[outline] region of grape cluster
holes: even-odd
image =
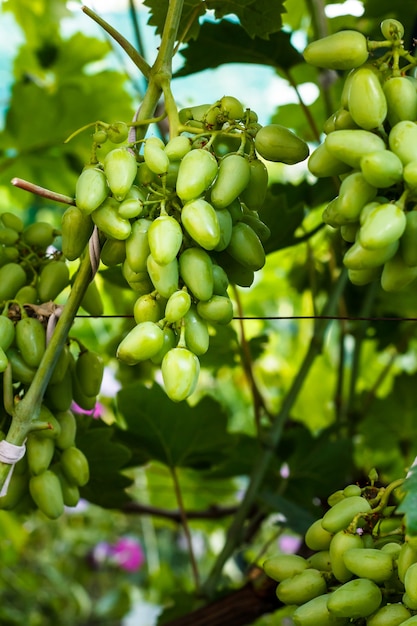
[[[312,553],[308,558],[293,554],[281,554],[269,557],[263,564],[264,571],[269,577],[278,582],[276,593],[281,603],[294,606],[292,617],[295,626],[328,626],[348,624],[367,626],[393,626],[417,624],[417,546],[405,534],[403,519],[397,512],[396,504],[390,504],[390,500],[400,480],[385,488],[377,488],[371,485],[363,488],[353,484],[332,494],[328,500],[330,507],[324,515],[310,526],[305,535],[305,543]]]
[[[59,234],[48,222],[36,222],[27,227],[18,216],[5,211],[0,217],[0,301],[2,308],[0,319],[0,374],[4,400],[0,414],[0,439],[4,438],[9,428],[15,404],[26,394],[46,351],[48,322],[54,313],[54,300],[70,283],[69,269],[63,255],[51,248]],[[64,505],[73,506],[79,501],[79,488],[87,483],[89,472],[87,459],[75,443],[77,422],[71,408],[73,401],[86,411],[94,408],[102,381],[103,363],[100,356],[69,338],[57,361],[46,389],[39,415],[32,423],[26,444],[26,455],[15,465],[6,494],[0,498],[0,509],[30,508],[36,506],[54,520],[64,511]]]
[[[199,358],[209,348],[209,324],[228,324],[233,318],[233,306],[227,290],[230,283],[246,287],[252,284],[255,272],[263,267],[265,260],[264,242],[271,232],[259,216],[268,185],[267,168],[258,155],[268,160],[295,163],[308,157],[308,146],[289,130],[278,125],[261,126],[254,111],[244,109],[236,97],[226,96],[213,104],[191,107],[178,112],[181,132],[166,143],[154,135],[146,138],[140,156],[134,143],[112,148],[103,159],[85,167],[77,181],[74,207],[69,207],[64,215],[62,229],[64,255],[71,260],[79,257],[95,225],[104,241],[101,251],[101,262],[107,266],[121,265],[124,278],[137,296],[133,311],[136,324],[118,345],[117,358],[132,365],[149,359],[161,368],[165,391],[174,402],[186,399],[195,389],[200,369]],[[105,128],[95,132],[95,141],[104,139]]]
[[[392,292],[401,290],[417,277],[417,80],[406,72],[416,66],[416,61],[403,47],[403,25],[395,19],[382,21],[381,28],[385,40],[376,42],[369,41],[358,31],[342,31],[308,45],[304,54],[306,61],[316,66],[351,70],[345,79],[339,108],[324,124],[325,139],[311,155],[308,162],[309,171],[317,177],[335,176],[340,182],[339,194],[324,208],[323,219],[325,223],[340,230],[341,236],[348,245],[343,257],[351,282],[357,285],[366,285],[377,278],[385,291]],[[382,56],[375,58],[369,54],[378,49],[388,48]]]

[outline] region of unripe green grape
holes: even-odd
[[[304,540],[307,546],[312,550],[319,551],[328,549],[333,535],[324,529],[321,522],[323,520],[320,518],[310,525],[306,532]]]
[[[179,278],[179,264],[176,258],[168,264],[162,265],[157,263],[150,253],[147,259],[147,269],[154,288],[165,298],[169,298],[178,288]]]
[[[147,321],[138,324],[126,335],[118,346],[116,357],[130,365],[136,364],[140,362],[151,358],[159,352],[163,345],[163,333],[161,328],[155,322]]]
[[[184,227],[193,240],[206,250],[214,250],[220,241],[220,225],[217,213],[211,204],[202,198],[198,198],[184,204],[181,213],[181,220]]]
[[[144,156],[145,162],[151,171],[158,175],[164,174],[168,171],[169,165],[169,160],[168,156],[164,150],[164,144],[161,145],[155,141],[158,138],[150,138],[145,141],[144,152]]]
[[[221,266],[214,262],[212,267],[213,273],[213,293],[217,295],[227,295],[227,289],[229,285],[229,281],[227,275],[225,271]]]
[[[417,126],[413,121],[407,120],[403,120],[394,125],[391,129],[388,137],[390,150],[398,156],[404,165],[417,160]]]
[[[193,295],[199,300],[209,300],[213,294],[213,279],[212,262],[210,256],[201,248],[192,247],[187,249],[182,252],[179,258],[179,272],[182,279]]]
[[[31,224],[25,227],[21,235],[22,239],[27,245],[36,249],[44,249],[53,244],[56,234],[54,227],[49,223],[40,221]]]
[[[372,581],[365,579],[355,579],[347,582],[332,592],[327,602],[327,607],[330,613],[338,617],[353,618],[361,618],[368,617],[379,608],[382,600],[382,594],[380,588]]]
[[[297,607],[295,611],[292,615],[292,619],[295,625],[296,626],[343,626],[348,623],[348,619],[333,616],[328,610],[327,603],[330,593],[325,593]]]
[[[147,270],[138,272],[135,272],[130,266],[126,258],[122,265],[122,274],[128,284],[132,290],[136,293],[138,297],[141,295],[148,294],[154,290],[154,287]]]
[[[140,296],[134,303],[133,312],[136,324],[147,321],[150,321],[156,323],[162,318],[162,310],[159,302],[153,294],[145,294]]]
[[[161,215],[151,223],[147,232],[149,247],[153,258],[159,265],[166,265],[172,262],[176,257],[182,244],[183,235],[181,227],[177,220],[173,217],[168,215]]]
[[[31,496],[36,505],[45,515],[51,519],[56,519],[61,516],[64,511],[64,505],[62,491],[58,477],[51,470],[46,470],[40,474],[31,478],[29,482],[29,488]]]
[[[345,177],[340,186],[337,207],[337,212],[338,216],[347,222],[357,222],[364,206],[376,197],[377,193],[377,189],[372,185],[368,183],[361,172],[354,172]]]
[[[332,155],[340,160],[354,168],[359,168],[361,159],[367,154],[380,150],[385,150],[386,146],[384,140],[376,134],[367,130],[357,129],[352,130],[337,130],[326,136],[325,143],[327,148]],[[396,151],[390,146],[391,150]]]
[[[389,244],[383,248],[375,249],[364,248],[359,241],[355,242],[344,255],[343,260],[344,265],[350,270],[364,270],[373,268],[377,268],[381,266],[395,255],[399,246],[398,240]]]
[[[223,157],[220,163],[217,177],[210,191],[210,199],[213,206],[217,209],[224,209],[244,191],[249,183],[251,175],[251,168],[249,162],[245,157],[238,154],[231,154]]]
[[[8,227],[0,227],[0,244],[7,246],[11,246],[17,242],[19,238],[19,232],[12,228]]]
[[[260,156],[269,161],[290,164],[298,163],[306,159],[309,154],[309,149],[306,143],[291,131],[283,126],[276,124],[270,124],[260,128],[255,137],[255,148]]]
[[[322,521],[323,528],[329,532],[335,533],[347,527],[355,516],[356,515],[362,513],[366,513],[371,511],[371,507],[368,501],[361,496],[352,496],[352,497],[344,499],[337,503],[328,511],[324,515]]]
[[[0,347],[5,351],[11,346],[15,338],[15,326],[13,322],[5,313],[0,315]]]
[[[220,251],[225,250],[228,246],[230,242],[232,233],[233,221],[230,211],[226,207],[226,209],[216,211],[217,220],[219,225],[220,235],[219,241],[213,250]]]
[[[88,460],[84,453],[80,449],[75,446],[71,446],[62,451],[60,458],[60,466],[65,476],[70,483],[79,487],[85,486],[89,480],[90,473]]]
[[[131,232],[131,222],[121,217],[118,210],[119,206],[119,202],[114,197],[108,197],[96,210],[91,213],[91,217],[98,229],[102,231],[106,236],[113,239],[124,240],[128,238]]]
[[[407,571],[411,565],[417,562],[417,551],[407,540],[402,544],[397,564],[398,571],[398,575],[401,582],[404,583],[405,577]]]
[[[161,369],[165,390],[169,398],[175,402],[179,402],[189,397],[194,391],[197,385],[200,368],[198,357],[188,349],[181,347],[177,347],[168,351],[162,360]]]
[[[152,363],[156,365],[161,365],[163,359],[166,354],[172,349],[176,347],[178,342],[178,338],[176,334],[172,328],[165,326],[163,329],[163,344],[161,348],[151,359]]]
[[[21,233],[24,229],[24,223],[22,219],[17,215],[8,211],[6,211],[2,213],[1,212],[0,217],[1,221],[6,228],[11,228],[19,233]]]
[[[207,322],[197,313],[195,305],[192,305],[187,313],[184,317],[184,337],[186,345],[192,352],[198,356],[205,354],[209,347],[209,341],[210,339]]]
[[[182,159],[191,149],[191,142],[190,138],[183,135],[181,135],[171,138],[165,146],[164,150],[168,157],[170,161],[177,161]]]
[[[321,144],[313,151],[308,160],[308,168],[311,173],[318,178],[322,178],[326,177],[335,176],[345,173],[351,170],[351,166],[340,160],[331,154],[327,147],[326,142]]]
[[[147,265],[147,259],[150,253],[150,249],[148,237],[149,229],[153,222],[149,219],[141,218],[132,222],[131,231],[126,241],[125,248],[126,258],[133,271],[137,272],[146,271]]]
[[[364,222],[360,227],[358,239],[362,246],[371,250],[375,250],[383,248],[399,239],[405,230],[406,224],[406,218],[403,210],[395,204],[389,203],[383,204],[376,207],[369,212]]]
[[[125,122],[118,121],[113,123],[109,126],[108,126],[106,130],[108,138],[112,143],[117,144],[124,142],[128,137],[129,128]]]
[[[250,226],[241,221],[235,224],[232,229],[231,239],[226,251],[231,256],[242,265],[245,269],[256,271],[260,269],[264,266],[266,260],[264,248],[258,236]]]
[[[415,121],[417,118],[417,93],[414,85],[404,76],[390,77],[384,84],[383,89],[387,102],[388,109],[387,118],[391,127],[400,121],[405,120],[410,120]]]
[[[308,568],[297,574],[280,582],[276,589],[276,593],[279,600],[285,604],[290,605],[301,605],[318,596],[324,594],[327,590],[325,579],[321,573],[317,570]]]
[[[360,167],[365,180],[370,184],[377,188],[387,188],[401,181],[403,174],[403,166],[401,161],[398,156],[389,150],[378,151],[364,156],[360,162]]]
[[[387,114],[387,102],[379,78],[374,70],[365,66],[357,69],[351,77],[348,99],[348,109],[355,123],[361,128],[367,130],[371,130],[380,127],[383,123]]]
[[[193,149],[185,155],[181,161],[180,167],[178,173],[176,191],[181,200],[185,202],[192,200],[201,196],[209,187],[217,176],[218,168],[217,160],[211,153],[204,149]]]
[[[351,484],[349,485],[348,485],[343,489],[343,493],[344,497],[359,496],[361,495],[362,491],[358,484]]]
[[[125,198],[135,179],[137,174],[137,163],[134,155],[128,148],[115,148],[108,153],[103,161],[104,172],[106,176],[108,184],[116,200],[121,201]]]
[[[401,39],[404,34],[404,27],[401,22],[393,18],[389,18],[382,21],[380,25],[381,31],[383,35],[387,39]]]
[[[352,573],[361,578],[367,578],[377,583],[382,583],[389,580],[393,572],[393,562],[390,555],[374,548],[350,548],[344,552],[343,557],[344,564]]]
[[[174,323],[180,320],[186,315],[190,308],[192,302],[191,297],[187,291],[182,290],[178,290],[171,295],[166,303],[164,319],[169,323]]]
[[[219,102],[220,109],[223,114],[230,120],[241,120],[244,115],[244,110],[243,106],[240,101],[236,98],[232,96],[223,96]]]
[[[90,214],[102,204],[109,194],[109,189],[105,173],[97,167],[86,167],[79,176],[76,183],[75,196],[76,205],[81,212],[86,215]]]
[[[291,578],[296,574],[300,573],[309,567],[309,565],[306,559],[299,555],[293,554],[280,554],[271,556],[264,561],[262,565],[265,574],[277,582],[281,582],[286,579]]]
[[[417,624],[417,615],[415,615],[411,617],[400,623],[401,625],[402,626],[416,626]]]
[[[367,38],[362,34],[356,31],[350,30],[344,30],[311,42],[305,49],[303,55],[307,63],[314,66],[330,69],[343,70],[355,68],[364,64],[368,58]]]
[[[310,556],[307,560],[311,568],[324,572],[324,571],[331,572],[332,570],[330,555],[330,552],[327,550],[323,550],[316,552]]]
[[[340,230],[341,237],[348,243],[352,243],[356,240],[357,234],[359,227],[359,223],[355,222],[350,223],[341,225]]]
[[[338,581],[343,583],[348,581],[353,577],[353,573],[348,569],[344,562],[344,555],[346,551],[352,548],[356,548],[363,549],[363,541],[360,535],[350,533],[343,529],[342,529],[335,533],[330,544],[329,549],[332,570],[335,577]]]
[[[104,129],[100,129],[95,132],[92,136],[93,141],[98,144],[100,145],[105,143],[106,142],[108,137],[107,133]]]
[[[220,295],[213,295],[209,300],[197,302],[197,310],[198,314],[209,322],[215,324],[228,324],[233,318],[233,305],[228,295],[224,296]]]
[[[416,243],[417,239],[417,213],[416,209],[406,213],[406,225],[400,240],[400,248],[401,256],[405,264],[411,267],[417,266],[417,247]]]

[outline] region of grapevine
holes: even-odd
[[[384,291],[395,292],[404,288],[417,278],[417,260],[415,256],[415,239],[417,196],[417,154],[415,150],[417,133],[417,101],[416,80],[410,72],[416,67],[416,60],[404,47],[404,27],[398,20],[388,19],[381,22],[382,41],[368,41],[361,33],[354,31],[342,31],[311,43],[304,51],[305,60],[312,65],[333,69],[350,70],[345,79],[339,107],[324,124],[325,139],[310,156],[308,163],[309,171],[318,178],[332,176],[339,180],[339,193],[326,207],[323,213],[323,222],[339,231],[346,245],[343,260],[352,284],[364,285],[378,279]],[[386,50],[379,56],[375,53]]]

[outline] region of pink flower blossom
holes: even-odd
[[[139,570],[145,562],[145,556],[141,545],[139,541],[132,537],[122,537],[113,543],[109,543],[105,541],[99,542],[94,548],[91,555],[93,563],[98,566],[107,564],[115,566],[127,572],[134,572]]]
[[[99,402],[96,403],[93,409],[88,410],[81,408],[78,404],[73,401],[71,405],[71,410],[79,414],[85,414],[90,416],[95,419],[99,419],[103,415],[104,409],[103,405]]]

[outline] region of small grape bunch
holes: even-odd
[[[277,597],[283,604],[293,606],[292,620],[296,626],[328,626],[350,624],[373,626],[395,626],[417,624],[417,548],[405,533],[404,519],[397,511],[397,491],[402,481],[396,481],[385,487],[377,488],[371,484],[363,488],[353,484],[337,491],[328,498],[329,510],[309,527],[304,537],[305,543],[311,554],[306,558],[296,554],[281,554],[269,556],[262,565],[265,573],[278,583],[276,591]]]
[[[416,79],[406,73],[415,67],[417,61],[404,48],[402,39],[404,32],[403,24],[393,19],[387,19],[380,24],[384,41],[372,42],[356,31],[342,31],[309,44],[303,53],[306,61],[315,66],[334,69],[350,70],[345,79],[339,107],[324,124],[325,139],[312,153],[308,162],[309,171],[318,178],[332,176],[339,180],[339,194],[324,208],[323,221],[330,226],[339,230],[347,248],[343,260],[352,283],[362,286],[379,279],[385,291],[394,292],[403,289],[417,278],[416,232],[417,228],[417,100]],[[387,52],[380,58],[370,57],[372,50],[386,46]]]

